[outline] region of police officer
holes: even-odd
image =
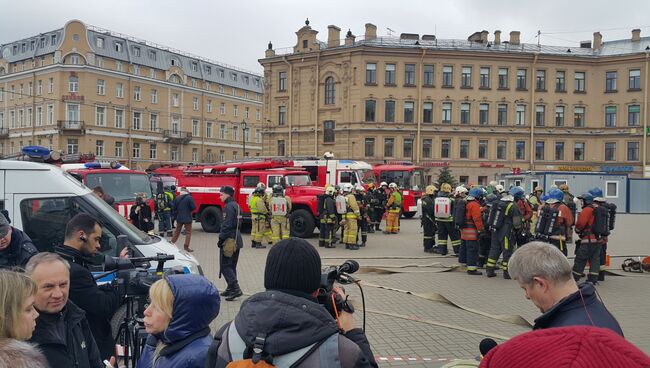
[[[573,216],[569,208],[562,202],[564,195],[562,191],[558,188],[554,188],[549,191],[549,197],[540,208],[540,213],[536,230],[536,237],[556,246],[562,251],[565,256],[567,255],[567,242],[568,234],[574,222]]]
[[[38,251],[27,234],[20,230],[10,226],[8,215],[5,210],[2,210],[3,214],[0,217],[0,268],[6,268],[19,267],[24,268],[26,264],[32,256],[38,253]]]
[[[234,199],[235,190],[229,186],[223,186],[220,190],[221,199],[224,204],[223,215],[218,241],[218,246],[220,250],[220,269],[219,278],[223,275],[227,283],[227,287],[225,291],[220,294],[228,301],[231,301],[243,295],[237,280],[237,267],[240,250],[243,246],[243,243],[240,231],[241,225],[241,208]]]
[[[358,229],[357,225],[357,221],[360,216],[360,210],[354,194],[354,190],[351,183],[347,183],[342,186],[342,191],[346,201],[346,212],[342,221],[344,227],[343,240],[346,246],[346,249],[353,250],[357,250],[360,248],[357,244],[357,233]]]
[[[252,226],[251,233],[252,248],[262,249],[267,247],[262,243],[266,229],[266,224],[269,219],[267,206],[264,200],[264,189],[257,186],[253,192],[253,195],[250,201],[250,207]]]
[[[507,269],[509,259],[513,252],[516,244],[516,231],[520,229],[523,225],[522,218],[519,211],[519,207],[514,201],[514,194],[518,192],[514,186],[508,194],[492,205],[488,221],[492,231],[490,251],[486,265],[486,273],[487,277],[495,277],[496,262],[503,253],[502,267],[504,271],[503,275],[504,279],[511,279]]]
[[[290,230],[289,219],[291,208],[291,203],[290,198],[284,196],[284,188],[279,184],[275,184],[272,189],[273,191],[273,195],[270,201],[271,219],[271,225],[272,235],[271,237],[272,245],[283,239],[288,239],[290,236]]]
[[[370,219],[369,219],[367,203],[366,199],[367,195],[363,186],[359,184],[357,184],[355,192],[355,198],[359,207],[360,215],[357,221],[359,231],[357,238],[361,237],[361,242],[360,246],[365,248],[367,240],[367,235],[369,231],[369,227],[372,228],[370,225]]]
[[[320,231],[319,240],[319,247],[332,248],[336,247],[333,240],[337,218],[336,203],[334,197],[336,191],[334,187],[330,185],[326,186],[324,194],[319,202]]]
[[[388,214],[386,220],[386,229],[383,234],[397,234],[399,231],[399,217],[401,213],[402,200],[402,196],[399,191],[396,183],[390,183],[389,186],[390,194],[386,203],[386,207]]]
[[[451,238],[451,244],[456,254],[458,253],[461,241],[459,232],[455,227],[453,223],[453,201],[451,193],[452,189],[450,183],[443,183],[439,192],[436,198],[444,198],[446,203],[439,206],[439,210],[436,210],[436,218],[438,233],[438,246],[434,252],[445,256],[448,252],[448,238]],[[443,209],[447,206],[449,207],[445,210]]]
[[[593,231],[592,226],[595,220],[594,216],[594,212],[598,204],[594,203],[594,198],[591,193],[585,192],[578,197],[582,202],[582,209],[576,221],[575,229],[580,237],[580,246],[576,248],[576,253],[574,262],[573,271],[574,278],[577,282],[582,276],[587,260],[590,264],[589,273],[587,278],[589,282],[597,283],[600,270],[600,262],[601,242]]]
[[[434,199],[437,188],[433,185],[428,185],[425,189],[425,195],[421,198],[422,214],[421,223],[423,230],[423,240],[424,252],[429,253],[434,253],[436,224],[434,214]]]
[[[460,249],[459,262],[467,265],[467,273],[470,275],[483,275],[477,269],[477,265],[479,249],[479,234],[484,231],[484,226],[480,201],[483,196],[483,190],[480,188],[472,188],[466,198],[465,215],[465,223],[461,228],[461,238],[463,242]]]

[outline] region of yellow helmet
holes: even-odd
[[[569,186],[566,184],[561,184],[558,188],[564,192],[568,192],[569,190]]]
[[[325,187],[325,194],[329,195],[333,195],[335,192],[336,191],[334,187],[330,185]]]
[[[544,192],[544,191],[543,187],[539,186],[537,186],[534,188],[534,192]]]
[[[433,195],[437,189],[434,185],[428,185],[425,189],[425,193],[428,195]]]
[[[441,186],[441,191],[447,193],[451,193],[452,189],[450,184],[448,183],[443,183]]]
[[[368,189],[370,190],[375,188],[375,184],[372,182],[368,184]]]

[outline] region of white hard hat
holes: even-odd
[[[266,188],[265,190],[265,194],[272,194],[273,190],[272,188]]]
[[[345,193],[347,193],[351,192],[353,188],[352,184],[348,183],[344,183],[342,187],[342,191]]]
[[[467,188],[461,185],[461,186],[456,187],[455,192],[458,194],[464,194],[468,192]]]
[[[260,182],[255,186],[258,188],[266,188],[266,185],[264,183]]]
[[[503,185],[499,184],[495,186],[495,190],[500,193],[504,191],[504,189]]]
[[[389,184],[389,188],[395,188],[395,189],[397,188],[397,184],[392,182],[392,183]]]
[[[387,186],[389,185],[385,182],[381,182],[380,185],[380,187]]]

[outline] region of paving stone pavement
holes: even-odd
[[[499,341],[530,330],[526,327],[498,320],[482,314],[499,315],[519,315],[531,323],[540,313],[532,303],[524,298],[524,294],[515,281],[498,278],[488,279],[484,276],[470,276],[462,272],[442,272],[431,264],[440,263],[437,267],[454,265],[457,261],[452,257],[433,256],[422,252],[422,236],[418,219],[403,220],[400,235],[369,234],[368,246],[358,251],[345,250],[343,244],[334,249],[317,248],[317,237],[308,240],[320,251],[324,265],[337,265],[348,259],[356,259],[362,266],[412,266],[404,268],[390,268],[402,272],[387,274],[359,272],[356,276],[365,283],[424,294],[439,293],[455,304],[480,312],[469,311],[456,306],[396,291],[369,286],[364,287],[367,308],[366,323],[367,334],[375,355],[385,359],[379,360],[380,366],[437,367],[446,362],[437,360],[470,358],[477,355],[479,342],[487,336]],[[597,289],[605,304],[620,323],[628,340],[644,351],[650,354],[650,336],[647,332],[650,310],[647,303],[650,292],[650,274],[638,275],[616,271],[626,275],[609,277]],[[268,250],[251,249],[248,234],[244,234],[245,246],[240,256],[238,274],[241,287],[247,295],[263,290],[263,277],[265,261]],[[204,233],[196,223],[192,238],[192,246],[205,274],[222,291],[225,287],[224,280],[218,278],[217,234]],[[211,326],[214,331],[235,316],[244,298],[233,302],[222,301],[220,314]],[[609,244],[632,244],[647,243],[638,232],[621,234],[615,232]],[[346,290],[354,300],[358,313],[354,313],[357,323],[361,325],[361,297],[355,285],[347,285]],[[618,215],[616,225],[624,227],[628,221],[639,222],[638,216]],[[613,258],[612,268],[620,268],[621,259]],[[615,249],[614,254],[626,254],[627,249]],[[629,238],[638,237],[638,242]],[[413,267],[417,265],[430,267]]]

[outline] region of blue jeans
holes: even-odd
[[[159,212],[159,233],[163,234],[164,233],[168,231],[171,231],[171,212],[167,211],[168,212]]]

